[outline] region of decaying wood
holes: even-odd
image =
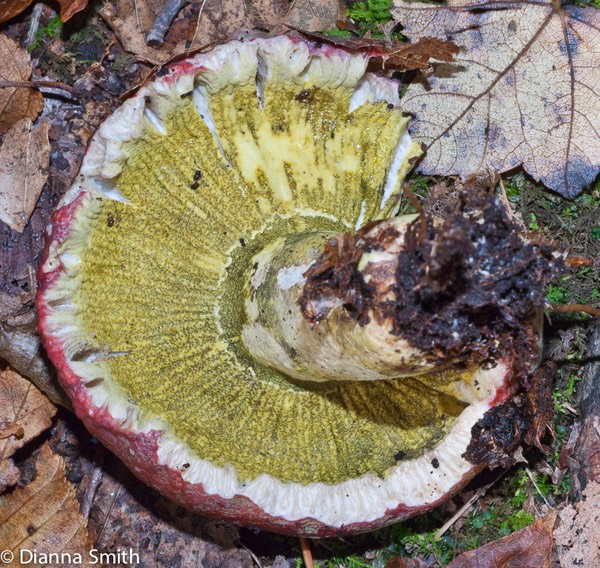
[[[600,483],[600,322],[597,322],[588,344],[588,362],[584,369],[583,378],[578,391],[578,399],[581,416],[580,434],[569,462],[572,474],[572,493],[575,500],[581,500],[586,486],[592,482]]]

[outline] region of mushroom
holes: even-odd
[[[39,334],[78,415],[92,433],[121,458],[140,479],[179,504],[206,515],[288,534],[331,536],[366,531],[430,509],[455,493],[484,466],[467,458],[475,427],[487,411],[512,396],[521,375],[535,364],[537,334],[530,303],[510,329],[524,329],[522,362],[511,349],[499,349],[502,334],[476,332],[463,341],[472,321],[451,323],[443,341],[419,332],[418,307],[435,319],[431,296],[415,300],[423,275],[438,275],[438,297],[444,296],[442,254],[452,238],[435,239],[436,223],[413,217],[396,217],[403,177],[422,150],[408,135],[395,81],[366,72],[369,56],[289,35],[249,41],[233,41],[167,67],[104,121],[90,143],[79,174],[53,214],[39,276]],[[467,248],[499,227],[484,216],[498,213],[492,199],[479,214],[467,207],[458,217],[468,224]],[[488,254],[476,243],[467,264]],[[519,237],[520,248],[532,246]]]

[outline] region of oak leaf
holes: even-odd
[[[477,549],[466,552],[457,557],[449,564],[447,568],[486,568],[490,567],[515,568],[550,568],[552,559],[553,531],[557,515],[557,511],[553,510],[545,517],[537,521],[532,525],[497,540],[484,545]]]
[[[45,430],[51,425],[51,420],[56,412],[54,405],[31,383],[10,369],[7,368],[0,372],[0,462],[11,456],[19,448]]]
[[[29,220],[49,173],[50,146],[48,138],[49,124],[45,123],[33,130],[31,120],[25,119],[15,124],[7,134],[0,150],[0,220],[19,232],[23,232]]]
[[[413,136],[430,147],[418,170],[426,174],[458,175],[464,177],[489,170],[503,172],[522,165],[531,176],[567,197],[575,196],[594,180],[600,167],[600,10],[574,6],[560,7],[558,2],[539,0],[531,2],[508,2],[472,0],[454,0],[446,7],[393,0],[393,16],[404,25],[403,33],[413,40],[427,36],[449,39],[465,48],[453,63],[436,65],[434,74],[428,80],[411,84],[403,101],[403,108],[417,117],[412,123]]]
[[[34,551],[38,554],[67,553],[73,558],[75,554],[80,554],[84,561],[88,559],[87,551],[91,548],[85,518],[81,515],[73,486],[65,478],[65,464],[62,457],[52,452],[46,443],[41,449],[35,462],[36,476],[32,482],[23,487],[19,487],[0,501],[0,541],[3,549],[13,551],[14,561],[7,566],[21,566],[19,559],[21,550]]]
[[[0,135],[9,130],[18,121],[24,119],[35,119],[42,110],[43,102],[41,93],[37,89],[9,86],[15,82],[21,82],[29,80],[32,72],[32,64],[29,55],[26,50],[19,47],[17,43],[3,34],[0,34],[0,82],[5,82],[5,86],[0,86]]]

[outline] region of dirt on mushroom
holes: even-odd
[[[399,255],[393,292],[394,301],[389,301],[388,290],[378,291],[357,270],[362,253],[384,249],[384,243],[362,237],[364,230],[355,235],[341,235],[331,240],[322,256],[309,270],[301,302],[305,318],[314,324],[327,315],[314,310],[315,305],[329,305],[322,299],[333,296],[341,301],[347,315],[363,325],[370,321],[371,315],[380,321],[391,319],[393,334],[400,336],[412,346],[425,352],[431,360],[462,361],[492,367],[498,359],[512,358],[517,368],[526,372],[537,357],[538,334],[529,323],[545,305],[545,286],[564,266],[563,258],[548,244],[521,236],[520,227],[496,197],[486,193],[462,194],[454,205],[448,204],[442,222],[435,223],[432,216],[423,212],[408,226],[404,248]]]

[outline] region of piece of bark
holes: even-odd
[[[19,373],[26,377],[53,402],[72,409],[70,401],[58,383],[56,377],[55,370],[46,357],[33,324],[11,326],[0,322],[0,364],[3,359]]]
[[[578,389],[578,398],[581,424],[579,437],[572,455],[568,460],[572,474],[572,497],[577,501],[581,500],[587,484],[591,482],[600,483],[600,322],[597,322],[588,344],[588,361],[583,372],[583,378]]]

